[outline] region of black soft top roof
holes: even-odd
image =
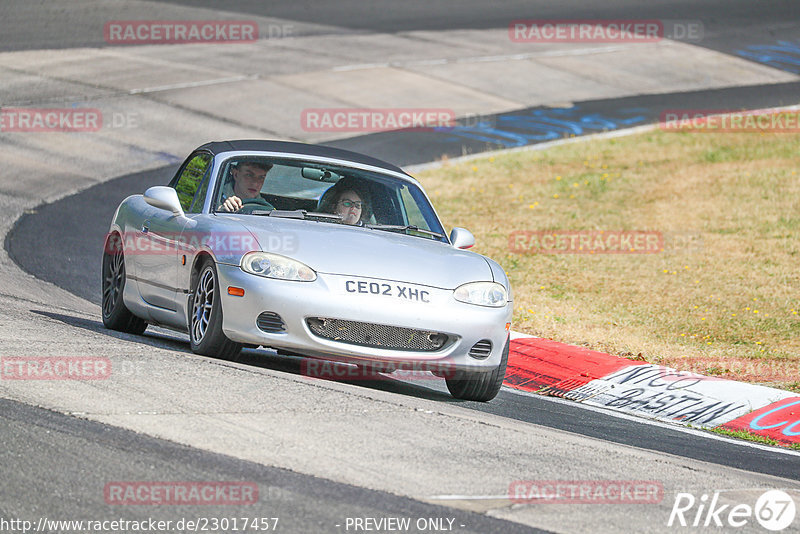
[[[219,141],[207,143],[198,148],[208,150],[215,154],[232,151],[260,151],[281,152],[345,160],[367,165],[378,167],[408,175],[403,170],[394,165],[378,159],[355,152],[328,146],[302,143],[270,140],[232,140],[228,141]]]

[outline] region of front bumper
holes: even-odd
[[[499,365],[508,334],[506,326],[511,321],[512,303],[498,309],[461,303],[453,298],[453,291],[399,282],[319,273],[315,282],[298,282],[269,279],[245,273],[237,265],[217,264],[222,292],[223,332],[233,341],[284,350],[314,357],[351,362],[405,363],[439,368],[443,365],[456,370],[491,371]],[[306,320],[318,317],[369,323],[444,333],[449,339],[440,349],[432,351],[398,350],[358,345],[319,337],[312,333]],[[280,315],[286,329],[278,333],[265,333],[256,324],[257,317],[264,311]],[[486,359],[477,359],[468,354],[474,344],[483,340],[490,340],[493,348]],[[228,286],[244,288],[246,293],[241,298],[227,294]]]

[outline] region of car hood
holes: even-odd
[[[464,283],[472,281],[493,281],[492,271],[486,259],[478,254],[454,248],[446,243],[389,231],[307,220],[275,219],[261,217],[255,221],[247,220],[245,225],[254,236],[263,250],[287,256],[302,262],[320,273],[376,278],[421,284],[444,289],[453,289]]]

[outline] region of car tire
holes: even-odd
[[[453,378],[446,378],[447,387],[453,397],[464,400],[468,400],[484,402],[491,400],[496,397],[502,385],[505,375],[509,353],[510,343],[510,338],[508,338],[502,353],[501,361],[497,368],[490,372],[474,372],[464,371],[458,372]]]
[[[222,330],[223,314],[220,299],[219,279],[213,260],[208,259],[202,264],[198,276],[193,281],[189,299],[189,311],[188,324],[191,350],[197,354],[231,360],[236,360],[242,348],[242,344],[234,342],[227,338]]]
[[[109,329],[138,335],[143,333],[147,327],[147,323],[142,319],[134,315],[125,305],[123,299],[123,294],[126,282],[125,259],[121,240],[118,235],[114,234],[107,239],[103,255],[101,288],[102,294],[101,313],[104,326]]]

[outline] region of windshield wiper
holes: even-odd
[[[442,234],[428,230],[420,228],[414,225],[397,225],[375,224],[367,224],[364,226],[368,228],[377,229],[395,231],[401,231],[410,230],[421,233],[433,236],[438,238],[442,238],[446,237]]]
[[[337,221],[341,221],[342,217],[335,214],[316,212],[310,212],[306,210],[280,210],[274,209],[272,210],[254,210],[251,214],[258,215],[265,215],[273,217],[296,219],[300,219],[302,220],[311,218],[326,219]]]

